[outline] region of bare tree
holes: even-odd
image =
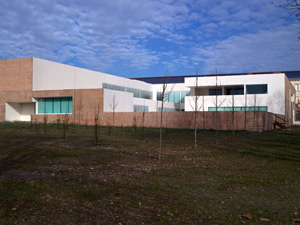
[[[257,100],[257,96],[258,95],[254,94],[253,99],[253,133],[255,131],[256,121],[256,112]]]
[[[156,130],[158,127],[158,110],[159,112],[158,108],[159,110],[158,104],[159,106],[159,102],[160,101],[156,100],[156,110],[155,114],[156,118]]]
[[[58,130],[60,128],[61,120],[59,115],[57,115],[56,123],[57,127]]]
[[[81,118],[81,111],[83,107],[82,102],[82,94],[79,95],[78,111],[78,128],[80,126]]]
[[[247,97],[247,90],[245,90],[245,94],[244,107],[244,130],[247,130],[247,100],[248,102]]]
[[[167,137],[169,137],[168,123],[168,117],[169,113],[167,110],[165,113],[165,126]]]
[[[202,97],[202,121],[203,125],[202,123],[202,129],[205,129],[205,104],[204,106],[205,102],[204,95]]]
[[[86,114],[86,127],[85,127],[87,131],[88,125],[88,111]]]
[[[47,131],[47,125],[48,115],[45,114],[43,117],[44,130],[44,134],[46,137]]]
[[[36,109],[36,102],[34,105],[34,121],[35,133],[37,136],[38,132],[38,126],[37,122]]]
[[[219,102],[218,101],[218,77],[216,72],[216,77],[215,94],[215,99],[214,103],[215,107],[215,119],[216,125],[215,123],[216,127],[216,143],[218,146],[219,140],[219,127],[218,122],[219,124],[218,119],[218,110],[225,101],[227,99],[225,98]]]
[[[234,142],[235,136],[235,122],[234,124],[235,118],[235,97],[233,93],[232,92],[232,96],[230,104],[231,106],[231,116],[232,122],[231,120],[232,128],[232,138]]]
[[[118,105],[118,101],[116,99],[115,95],[113,95],[113,99],[111,104],[110,105],[111,108],[113,112],[113,129],[115,125],[115,109],[116,109]]]
[[[66,139],[66,134],[68,130],[69,117],[68,114],[65,114],[63,121],[63,139]]]
[[[136,112],[133,116],[133,126],[135,134],[137,133],[137,119]]]
[[[100,113],[99,106],[98,104],[96,111],[95,110],[94,121],[94,129],[95,143],[97,147],[98,145],[98,139],[99,135],[98,133],[99,119]]]
[[[276,3],[272,2],[272,4],[276,6],[290,11],[291,13],[287,16],[289,17],[294,15],[299,22],[300,22],[300,1],[298,0],[281,0],[278,6]],[[300,29],[299,27],[298,34],[299,34],[298,39],[300,42]]]
[[[145,102],[144,100],[144,104],[142,116],[142,138],[144,138],[144,134],[145,122]]]
[[[195,86],[195,94],[192,99],[192,104],[190,101],[191,108],[193,109],[194,113],[194,147],[196,151],[197,145],[197,115],[203,105],[203,102],[202,105],[199,105],[199,101],[200,97],[201,96],[197,95],[198,83],[198,77],[196,77]],[[198,75],[198,72],[195,73]]]
[[[163,119],[164,105],[165,103],[168,99],[173,90],[174,86],[173,84],[170,90],[167,90],[168,86],[168,79],[167,75],[168,71],[168,66],[167,66],[165,75],[163,79],[162,89],[161,96],[161,101],[160,118],[160,140],[159,157],[158,156],[159,160],[162,158],[162,139],[163,123]]]

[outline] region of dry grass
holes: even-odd
[[[164,159],[157,161],[159,145],[159,130],[145,129],[142,139],[142,131],[126,128],[115,128],[111,136],[108,135],[108,128],[100,128],[99,143],[96,147],[93,135],[93,127],[75,127],[73,132],[69,131],[64,141],[62,129],[50,124],[47,128],[47,136],[44,136],[42,124],[37,135],[31,130],[29,125],[17,123],[1,123],[0,131],[0,224],[177,224],[288,224],[299,218],[300,210],[300,130],[297,126],[290,130],[259,133],[236,132],[234,144],[231,138],[231,132],[220,132],[219,146],[215,146],[215,131],[200,131],[198,135],[199,146],[196,152],[193,148],[193,130],[169,130],[163,143]],[[254,217],[248,221],[240,216],[249,213]]]

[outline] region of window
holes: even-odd
[[[174,103],[180,103],[180,93],[181,92],[178,91],[174,92],[174,101],[175,99]]]
[[[222,95],[222,89],[221,88],[219,89],[209,89],[209,95]]]
[[[266,106],[262,106],[250,107],[252,106],[247,107],[241,106],[243,107],[234,107],[234,111],[266,111],[266,112],[268,111],[268,107]],[[220,107],[219,106],[218,111],[232,111],[232,107]],[[209,106],[208,111],[216,111],[216,107],[210,107]]]
[[[131,88],[115,85],[104,83],[102,84],[102,88],[107,89],[113,90],[126,92],[133,93],[133,96],[136,98],[152,99],[152,92],[148,91],[141,90],[139,89]]]
[[[300,111],[296,111],[296,116],[295,120],[298,121],[300,121]]]
[[[233,87],[229,88],[226,88],[225,91],[225,95],[244,95],[244,87]]]
[[[138,105],[134,105],[134,112],[148,112],[148,106]]]
[[[185,103],[185,96],[190,96],[190,91],[181,91],[181,103]]]
[[[249,94],[267,94],[268,92],[267,88],[267,84],[260,84],[256,85],[246,85],[246,93]]]
[[[37,98],[38,106],[38,114],[61,114],[72,113],[72,97],[54,97],[52,98]]]
[[[179,109],[171,108],[165,108],[164,106],[163,111],[164,112],[170,112],[181,111]],[[160,112],[162,111],[160,106],[158,109],[159,113]]]
[[[184,103],[185,96],[190,96],[190,91],[175,91],[171,92],[166,92],[165,95],[165,100],[166,102],[177,103]],[[161,101],[162,99],[162,92],[157,92],[157,100]]]

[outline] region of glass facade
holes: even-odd
[[[234,111],[266,111],[266,112],[268,111],[268,107],[266,106],[258,106],[254,107],[248,106],[250,107],[234,107]],[[218,111],[232,111],[232,107],[220,107],[219,106]],[[210,107],[209,106],[208,111],[216,111],[216,107]]]
[[[244,95],[244,87],[233,87],[231,88],[225,88],[225,95]]]
[[[72,97],[52,97],[50,98],[37,98],[38,106],[38,114],[63,114],[72,113]]]
[[[164,106],[163,111],[164,112],[170,112],[181,111],[179,109],[169,108],[165,108]],[[162,111],[160,106],[158,109],[159,113],[160,112]]]
[[[209,89],[209,94],[210,96],[215,95],[222,95],[222,89],[220,88],[216,89]]]
[[[258,84],[256,85],[246,85],[246,93],[249,94],[266,94],[268,93],[267,84]]]
[[[172,92],[166,92],[165,95],[165,102],[178,103],[185,103],[185,96],[190,96],[190,91],[174,91]],[[157,92],[157,100],[162,100],[162,92]]]
[[[152,92],[148,91],[141,90],[139,89],[131,88],[115,85],[104,83],[102,84],[102,88],[107,89],[113,90],[126,92],[133,93],[133,95],[135,98],[152,99]]]
[[[134,112],[148,112],[149,110],[148,111],[148,106],[139,105],[135,105],[133,106],[134,108]]]

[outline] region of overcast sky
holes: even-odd
[[[127,77],[157,76],[165,74],[167,63],[169,68],[169,75],[195,74],[198,67],[198,74],[217,73],[293,70],[300,70],[300,49],[300,44],[297,40],[299,25],[294,17],[286,17],[290,13],[272,5],[270,0],[145,0],[51,0],[0,0],[0,59],[23,57],[37,57],[89,69]]]

